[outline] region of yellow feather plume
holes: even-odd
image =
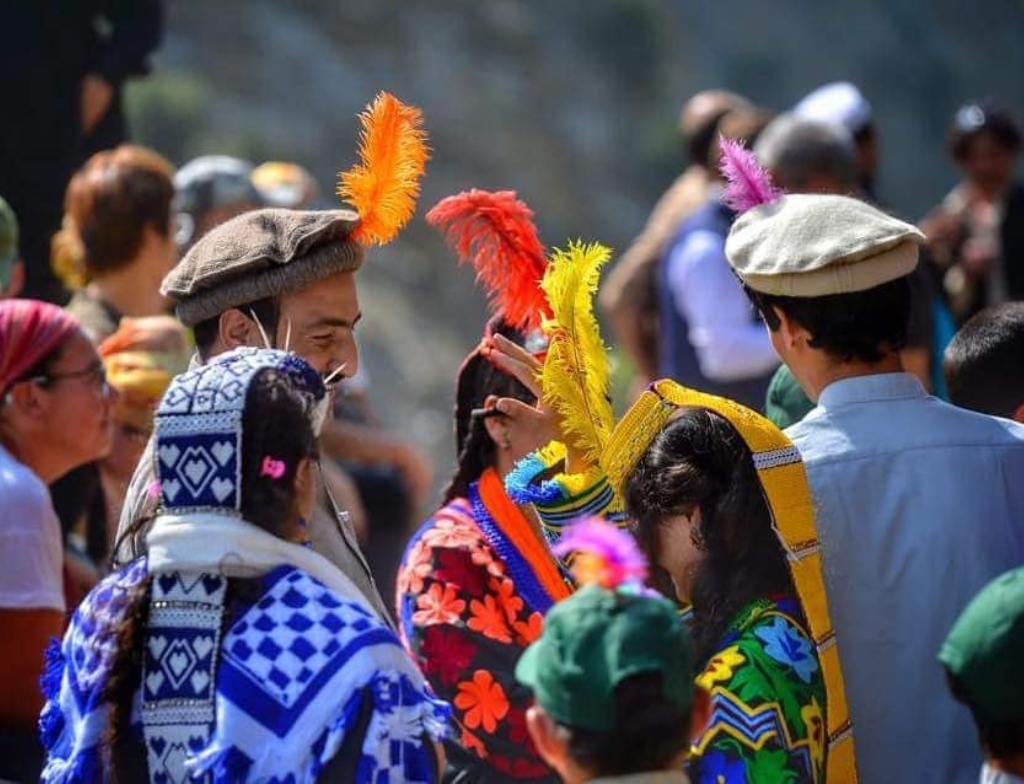
[[[614,427],[614,417],[608,393],[609,368],[608,357],[593,310],[593,299],[597,289],[601,267],[610,259],[610,250],[601,244],[570,243],[568,250],[555,250],[541,284],[554,315],[545,325],[550,344],[540,378],[545,402],[555,408],[562,418],[566,436],[592,466],[596,465]]]
[[[338,195],[352,204],[360,215],[360,223],[352,237],[363,245],[374,244],[383,245],[390,241],[413,216],[429,151],[426,145],[426,133],[422,127],[422,112],[417,108],[403,104],[389,93],[381,92],[360,116],[362,127],[359,150],[360,162],[339,175]]]

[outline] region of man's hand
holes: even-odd
[[[88,74],[82,79],[81,92],[81,111],[80,119],[83,136],[92,132],[109,110],[114,94],[114,88],[107,80],[95,74]]]

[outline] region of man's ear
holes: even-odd
[[[556,770],[560,770],[564,763],[566,755],[566,743],[559,737],[557,725],[544,711],[539,705],[534,704],[526,711],[526,721],[527,729],[537,751],[541,757],[548,765]]]
[[[230,308],[220,315],[218,325],[218,338],[226,351],[245,346],[267,347],[259,332],[259,329],[252,319],[236,308]]]
[[[802,343],[806,343],[808,336],[807,330],[790,317],[781,309],[777,306],[772,305],[772,309],[780,323],[777,333],[783,344],[787,349],[791,349]]]
[[[699,686],[695,686],[693,702],[691,709],[690,737],[691,743],[696,743],[705,732],[710,722],[712,710],[711,701],[709,693]]]

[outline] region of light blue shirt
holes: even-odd
[[[982,760],[970,712],[949,695],[942,666],[936,660],[938,649],[962,609],[987,582],[1004,571],[1024,563],[1024,426],[960,409],[928,396],[914,376],[898,373],[843,379],[822,390],[817,408],[786,431],[803,455],[815,505],[831,610],[854,728],[857,760],[861,784],[931,782],[976,783]]]

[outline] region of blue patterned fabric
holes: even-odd
[[[197,754],[209,743],[215,722],[215,679],[219,639],[228,580],[220,576],[204,574],[167,573],[154,576],[150,591],[151,599],[143,662],[142,685],[142,718],[148,765],[152,780],[158,784],[175,781],[188,759]],[[194,780],[208,783],[209,776]]]
[[[164,510],[177,513],[201,510],[237,511],[241,508],[240,473],[241,424],[249,383],[260,370],[272,368],[288,376],[295,388],[310,396],[311,408],[325,398],[326,391],[321,379],[310,366],[294,354],[270,349],[240,348],[218,357],[214,361],[177,376],[171,383],[157,410],[155,422],[156,448],[156,470]]]
[[[381,784],[431,781],[433,740],[439,738],[448,719],[448,706],[432,697],[392,631],[361,605],[342,598],[297,568],[283,565],[263,577],[255,603],[241,608],[217,645],[210,648],[202,617],[191,620],[195,633],[177,648],[153,646],[160,633],[149,635],[145,659],[146,673],[134,715],[134,730],[142,738],[139,706],[150,697],[173,693],[164,689],[173,681],[203,692],[203,676],[218,655],[214,684],[216,719],[203,743],[187,741],[171,755],[172,742],[160,747],[162,769],[149,768],[150,782],[201,781],[216,782],[311,782],[338,752],[358,720],[364,700],[373,700],[370,724],[362,740],[357,781]],[[113,631],[125,612],[127,594],[148,575],[144,559],[105,579],[79,607],[52,665],[43,723],[48,760],[43,776],[45,782],[99,782],[110,777],[104,740],[110,708],[101,698],[115,653]],[[157,601],[168,603],[162,609],[177,611],[223,590],[222,578],[154,575],[153,612]],[[147,751],[157,752],[147,736]]]

